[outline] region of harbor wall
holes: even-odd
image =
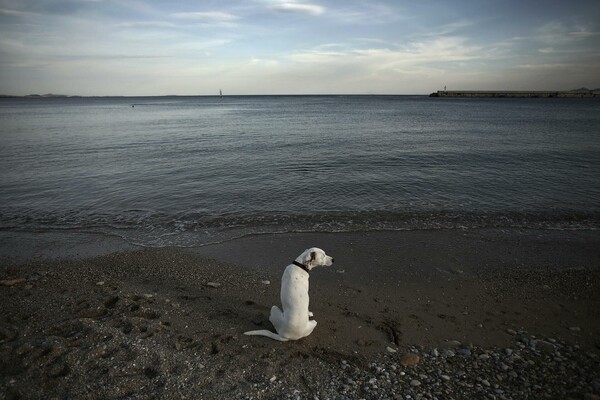
[[[600,90],[580,91],[473,91],[441,90],[430,94],[430,97],[453,97],[476,98],[488,97],[501,98],[591,98],[596,97],[600,98]]]

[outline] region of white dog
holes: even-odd
[[[316,326],[318,322],[308,319],[314,315],[309,310],[309,271],[318,266],[331,266],[335,260],[331,257],[326,255],[324,251],[318,248],[311,248],[306,250],[291,264],[287,266],[282,277],[281,288],[281,300],[283,312],[275,305],[271,308],[270,319],[277,333],[266,330],[257,330],[245,332],[244,335],[261,335],[280,341],[297,340],[310,335]]]

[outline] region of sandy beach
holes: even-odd
[[[103,241],[82,241],[66,246],[58,240],[41,245],[33,233],[21,242],[16,236],[3,245],[0,294],[0,399],[70,398],[74,399],[215,398],[282,399],[293,398],[346,399],[459,399],[482,398],[513,399],[531,398],[596,399],[600,397],[600,235],[595,231],[471,230],[454,230],[258,235],[198,248],[141,248]],[[310,306],[318,325],[312,335],[300,341],[281,343],[262,337],[246,337],[242,332],[253,329],[272,329],[267,317],[271,305],[279,304],[279,283],[284,268],[307,247],[318,246],[337,259],[333,267],[315,269],[310,276]]]

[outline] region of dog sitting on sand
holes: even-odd
[[[310,335],[318,323],[310,318],[314,315],[309,310],[309,274],[312,269],[318,266],[331,266],[334,261],[333,257],[326,255],[324,251],[318,248],[311,248],[304,251],[292,264],[288,265],[283,274],[281,284],[281,300],[283,311],[275,305],[271,308],[270,319],[277,333],[266,330],[257,330],[245,332],[244,335],[261,335],[280,341],[297,340]]]

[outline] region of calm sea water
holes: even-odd
[[[189,246],[220,241],[251,233],[309,231],[344,231],[390,229],[459,229],[490,226],[562,229],[598,229],[600,218],[600,101],[583,99],[440,99],[417,96],[259,96],[255,97],[199,97],[0,99],[0,229],[28,231],[76,230],[118,235],[133,243],[151,246],[174,245]]]

